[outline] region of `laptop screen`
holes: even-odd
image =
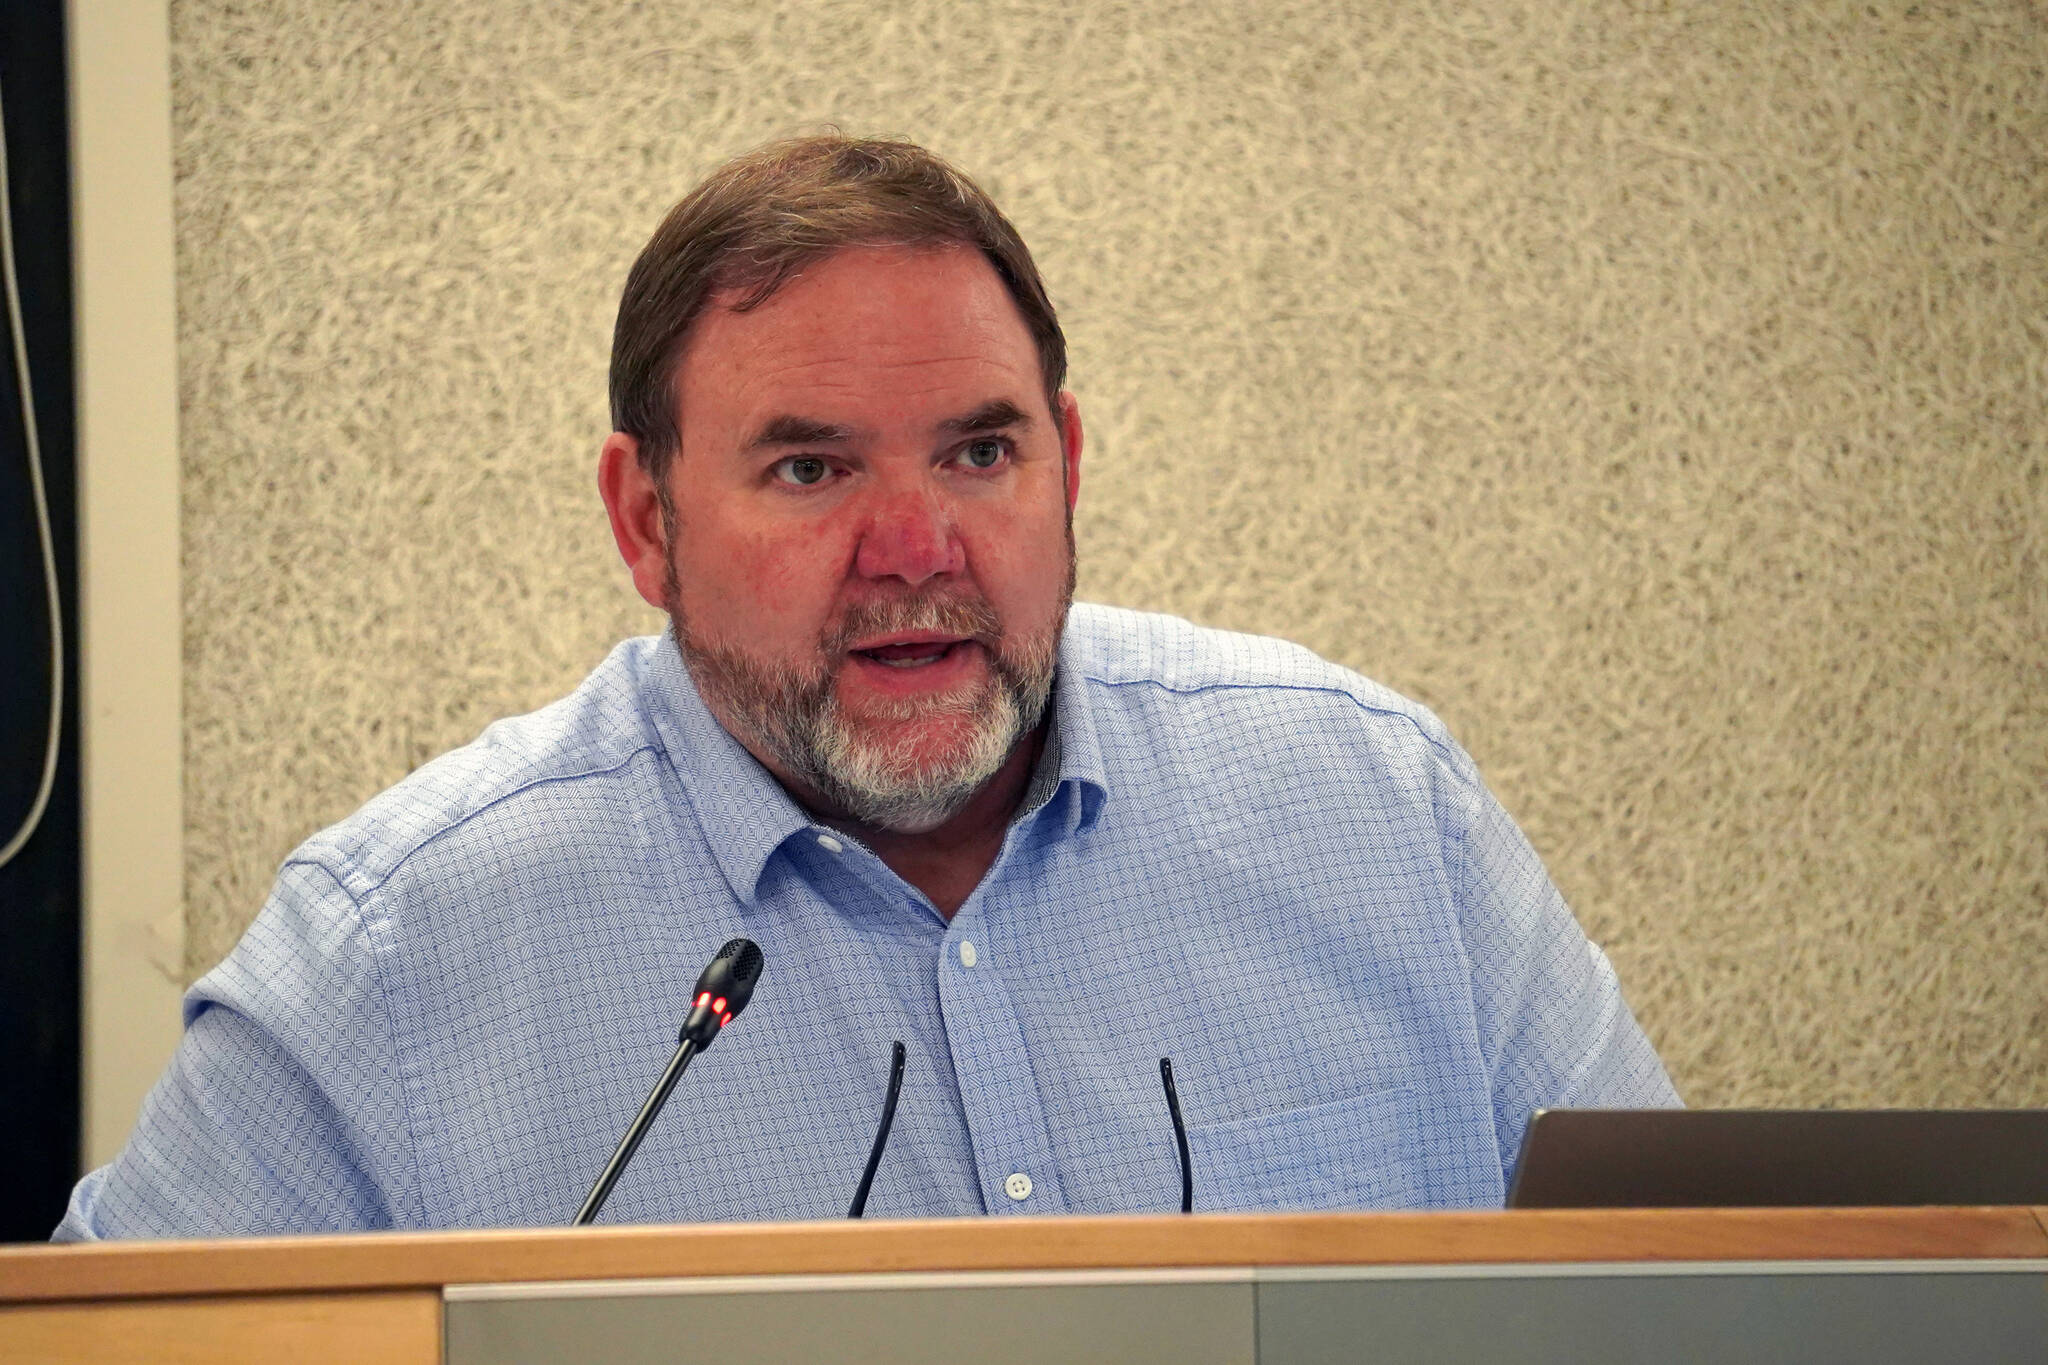
[[[1538,1110],[1526,1130],[1507,1202],[1509,1208],[1834,1206],[2048,1204],[2048,1110],[1560,1110]]]

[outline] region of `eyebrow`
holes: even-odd
[[[842,444],[852,439],[855,433],[848,427],[791,415],[782,415],[771,419],[745,444],[748,451],[785,446],[833,444]]]
[[[858,435],[855,428],[794,415],[780,415],[768,420],[743,447],[749,451],[795,446],[845,444]],[[941,435],[956,435],[1030,425],[1031,417],[1011,400],[999,399],[989,402],[967,414],[942,420],[936,428]]]
[[[1004,398],[990,402],[962,417],[946,419],[938,424],[939,433],[954,435],[1030,425],[1030,417],[1014,403]]]

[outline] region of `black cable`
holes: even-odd
[[[15,832],[0,847],[0,866],[7,864],[28,842],[44,817],[54,785],[61,736],[64,677],[61,604],[28,360],[13,245],[11,204],[8,193],[4,101],[0,101],[0,275],[4,275],[5,302],[22,406],[22,416],[32,497],[37,521],[48,603],[50,646],[51,697],[43,772],[30,809]]]

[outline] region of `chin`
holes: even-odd
[[[860,824],[904,834],[924,834],[950,820],[985,786],[1005,762],[1018,738],[1015,706],[1004,698],[975,712],[911,722],[858,722],[846,728],[819,755],[813,780],[827,798]]]
[[[939,778],[952,769],[971,766],[990,744],[988,716],[1000,703],[977,697],[975,711],[903,720],[889,718],[849,717],[848,746],[861,755],[864,761],[908,779],[921,775]]]

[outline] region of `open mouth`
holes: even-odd
[[[851,651],[856,655],[894,669],[912,669],[930,666],[946,659],[968,642],[958,640],[937,640],[920,642],[889,644]]]

